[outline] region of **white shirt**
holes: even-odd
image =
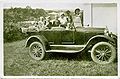
[[[66,24],[67,20],[67,18],[66,17],[62,18],[61,17],[58,19],[62,25]]]

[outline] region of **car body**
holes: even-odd
[[[37,60],[41,60],[45,57],[46,53],[53,52],[70,53],[79,53],[85,51],[91,51],[91,56],[94,62],[95,61],[96,63],[103,64],[112,63],[116,56],[117,42],[117,36],[113,34],[108,31],[107,27],[102,28],[100,27],[93,27],[87,26],[89,27],[79,27],[71,29],[66,29],[62,27],[53,27],[50,29],[45,29],[37,31],[33,30],[29,30],[29,29],[25,32],[30,36],[27,40],[26,43],[26,47],[29,47],[29,53],[32,58]],[[107,57],[107,53],[105,54],[107,51],[111,55]],[[99,53],[97,50],[96,52],[94,51],[98,49],[100,49]],[[101,54],[97,57],[97,53]],[[104,54],[106,57],[102,57]],[[40,53],[42,54],[39,54]],[[101,56],[101,59],[100,57]]]

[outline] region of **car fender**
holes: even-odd
[[[108,42],[112,43],[112,45],[116,46],[115,41],[114,39],[106,35],[95,35],[97,36],[92,36],[94,37],[90,38],[83,50],[87,50],[91,48],[92,47],[94,47],[92,46],[99,42]]]
[[[31,43],[35,42],[36,41],[41,43],[45,49],[46,50],[50,49],[50,46],[48,40],[42,35],[32,35],[34,36],[30,36],[26,41],[25,47],[29,47]]]
[[[112,33],[110,34],[111,38],[113,38],[115,40],[116,46],[117,44],[117,35]]]

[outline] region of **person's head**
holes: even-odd
[[[40,17],[40,21],[44,21],[44,17]]]
[[[45,18],[47,19],[45,20],[50,21],[51,19],[51,17],[49,16]]]
[[[68,9],[66,12],[67,15],[70,15],[70,11]]]
[[[36,18],[35,22],[36,20],[38,23],[39,19],[40,18]]]
[[[34,22],[35,21],[38,19],[34,18]]]
[[[76,9],[75,10],[75,14],[80,14],[80,9],[78,8]]]
[[[60,17],[61,15],[61,18],[64,18],[65,14],[64,16],[64,13],[61,13]]]
[[[57,15],[55,15],[55,20],[58,20],[59,16]]]

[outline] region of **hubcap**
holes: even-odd
[[[41,47],[40,46],[36,44],[37,45],[33,45],[31,51],[32,54],[36,57],[41,57],[42,51]]]
[[[110,46],[105,45],[102,45],[98,46],[95,50],[95,54],[96,58],[100,61],[109,61],[109,60],[111,56],[112,51],[111,50],[109,47]]]

